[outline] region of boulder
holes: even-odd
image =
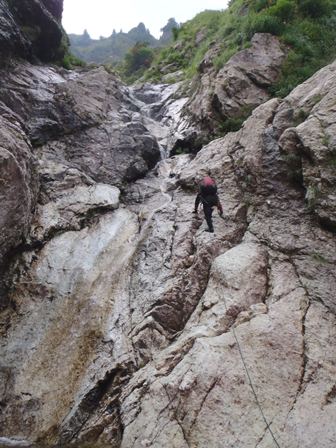
[[[0,39],[0,56],[3,57],[19,55],[30,60],[34,58],[45,62],[58,61],[62,60],[68,45],[67,37],[61,26],[61,21],[63,6],[63,0],[35,0],[31,1],[27,0],[1,0],[0,5],[0,22],[1,26]]]
[[[217,72],[214,66],[215,57],[220,57],[221,49],[217,46],[211,47],[201,63],[198,86],[185,108],[185,115],[190,117],[190,122],[195,122],[199,128],[214,133],[221,133],[225,126],[225,122],[230,119],[245,119],[255,107],[267,101],[270,97],[268,89],[277,80],[285,54],[277,38],[267,33],[253,35],[251,42],[251,47],[240,51],[230,58],[226,64]]]

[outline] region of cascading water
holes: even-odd
[[[177,139],[181,138],[180,131],[183,126],[183,121],[181,117],[181,111],[188,99],[184,97],[177,98],[181,83],[171,84],[152,84],[146,83],[140,86],[133,86],[129,89],[132,100],[139,108],[143,119],[143,123],[156,138],[160,147],[161,159],[166,159],[170,156],[170,152]]]

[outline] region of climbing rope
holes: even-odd
[[[249,372],[247,366],[236,332],[234,327],[232,325],[231,329],[237,344],[238,349],[248,380],[253,394],[256,402],[266,426],[275,444],[278,448],[280,448],[280,446],[277,440],[276,439],[274,434],[266,418],[266,417],[259,400]],[[228,311],[227,303],[226,300],[225,295],[223,292],[222,294],[226,311]]]

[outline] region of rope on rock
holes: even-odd
[[[277,448],[281,448],[277,440],[276,439],[274,434],[267,419],[261,405],[256,392],[249,372],[239,341],[234,327],[232,325],[231,329],[237,344],[238,350],[245,370],[249,383],[250,386],[259,409],[263,419],[270,434]],[[227,303],[226,300],[225,295],[223,292],[222,294],[226,311],[228,311]]]

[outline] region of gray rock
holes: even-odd
[[[160,156],[158,144],[156,140],[142,123],[141,117],[136,116],[129,108],[132,104],[127,92],[123,91],[121,83],[114,76],[107,73],[104,68],[76,74],[46,67],[36,67],[29,64],[17,64],[12,72],[6,72],[0,92],[0,98],[14,111],[21,116],[26,125],[31,142],[36,146],[46,144],[42,151],[43,160],[47,159],[56,164],[63,164],[72,169],[78,169],[98,182],[106,182],[120,186],[124,183],[144,176],[150,168],[154,167]],[[137,110],[137,106],[133,105],[133,109]],[[15,94],[8,94],[14,90]]]
[[[0,365],[1,441],[9,446],[17,441],[23,446],[88,446],[180,448],[270,446],[330,448],[336,439],[335,376],[336,253],[334,230],[334,179],[329,160],[333,147],[335,65],[325,68],[283,100],[273,99],[255,108],[240,130],[208,144],[194,157],[184,155],[161,161],[154,171],[146,174],[158,153],[158,142],[169,141],[165,132],[170,129],[168,111],[177,111],[170,121],[180,123],[179,108],[171,94],[175,87],[161,92],[147,85],[131,92],[103,69],[75,73],[24,64],[16,67],[10,75],[4,75],[4,86],[0,96],[8,107],[0,129],[18,162],[13,171],[25,168],[27,188],[18,183],[19,197],[26,244],[10,263],[9,305],[1,312]],[[215,234],[205,232],[204,214],[192,215],[198,183],[208,169],[215,178],[224,210],[223,220],[213,213]],[[316,180],[321,178],[321,200],[312,207],[307,201],[307,193]],[[34,169],[40,174],[40,189],[33,222],[28,209],[36,200]],[[18,241],[17,230],[5,229],[3,240]],[[257,54],[258,68],[253,82],[266,83]],[[32,150],[39,163],[33,170]],[[300,173],[295,180],[290,172],[291,167]],[[11,177],[4,183],[12,188]],[[161,116],[164,123],[154,122]],[[268,53],[271,68],[274,61]]]
[[[323,225],[332,229],[336,229],[335,162],[336,147],[335,132],[335,116],[334,103],[336,92],[333,82],[335,75],[336,64],[334,63],[324,70],[318,72],[302,86],[297,87],[286,99],[282,107],[280,118],[286,112],[288,117],[286,121],[293,127],[284,131],[280,138],[282,148],[288,159],[290,167],[302,178],[302,182],[306,190],[306,200],[309,208],[316,214]],[[280,120],[277,124],[281,130],[283,126]],[[301,95],[304,85],[306,95]]]
[[[119,207],[119,196],[120,192],[117,188],[102,184],[95,184],[90,186],[82,185],[74,187],[68,190],[64,190],[53,200],[44,205],[39,205],[35,215],[35,220],[32,226],[31,233],[31,238],[34,240],[43,241],[49,238],[54,233],[66,230],[80,230],[87,220],[105,211],[116,209]]]
[[[267,90],[276,80],[280,72],[281,65],[285,57],[284,53],[277,38],[269,34],[256,34],[252,39],[252,46],[235,54],[217,73],[213,65],[214,59],[219,56],[221,50],[217,47],[211,47],[201,64],[201,72],[199,86],[187,104],[185,110],[186,117],[191,116],[191,122],[195,121],[200,128],[214,133],[220,132],[221,126],[227,120],[231,118],[246,118],[255,107],[268,100],[270,96]]]
[[[0,118],[0,162],[1,168],[0,191],[1,210],[0,215],[0,266],[2,267],[5,255],[21,243],[23,243],[29,232],[32,219],[32,215],[37,199],[38,182],[37,175],[37,162],[32,152],[31,146],[25,135],[18,117],[5,107],[1,106],[2,115]]]
[[[34,58],[47,62],[62,60],[67,48],[67,38],[61,26],[61,19],[63,7],[63,0],[34,0],[33,2],[26,0],[1,0],[0,5],[0,22],[1,26],[0,39],[0,57],[16,56],[19,55],[30,60]]]

